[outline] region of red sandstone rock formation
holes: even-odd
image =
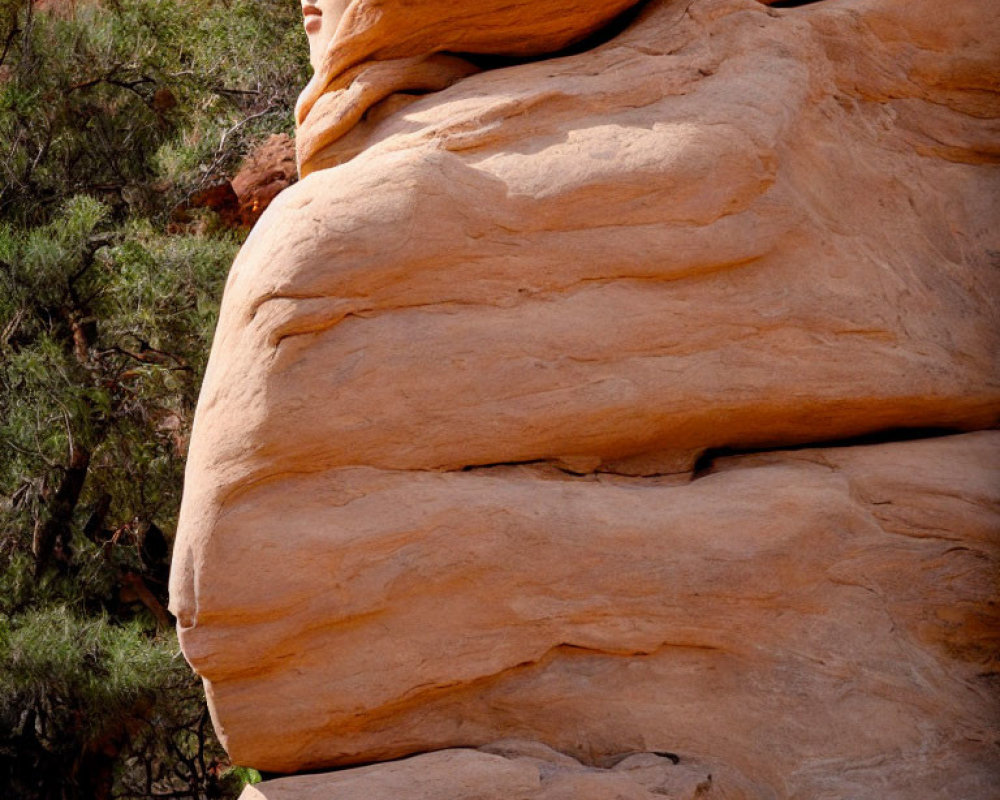
[[[297,180],[294,139],[284,134],[276,134],[259,144],[244,160],[233,179],[222,178],[192,194],[187,201],[175,210],[173,224],[180,228],[191,224],[191,208],[207,208],[214,212],[223,226],[247,229],[253,226],[277,195]]]
[[[295,144],[293,139],[285,134],[275,134],[264,141],[247,156],[232,181],[232,187],[237,198],[241,223],[248,227],[254,225],[269,205],[280,192],[296,181],[297,175],[295,160]]]
[[[204,677],[218,731],[236,761],[280,772],[348,765],[513,739],[529,742],[504,755],[463,751],[250,789],[269,800],[326,791],[367,798],[691,796],[726,798],[992,798],[997,781],[996,610],[1000,475],[1000,403],[1000,352],[998,19],[976,0],[951,3],[946,19],[931,0],[832,0],[779,10],[748,0],[653,0],[604,42],[572,54],[498,69],[445,51],[539,55],[575,39],[563,25],[547,44],[536,1],[519,29],[502,4],[475,5],[485,18],[448,14],[442,3],[354,0],[334,32],[312,34],[318,74],[300,102],[300,160],[309,176],[280,195],[255,228],[232,270],[195,425],[171,587],[184,653]],[[613,767],[630,752],[649,773],[642,781]],[[852,446],[849,437],[914,438],[933,438]],[[693,789],[665,784],[698,773]],[[760,452],[713,458],[723,448]]]

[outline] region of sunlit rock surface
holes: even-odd
[[[1000,522],[1000,433],[990,432],[887,445],[791,451],[721,459],[709,474],[681,486],[656,478],[574,477],[527,467],[417,474],[358,468],[267,483],[232,501],[217,529],[230,565],[252,565],[252,572],[221,579],[208,597],[219,618],[184,634],[186,653],[206,676],[223,735],[236,758],[278,770],[385,759],[429,749],[486,743],[509,736],[537,739],[590,764],[622,751],[668,751],[709,764],[719,783],[728,769],[757,796],[817,797],[828,783],[846,796],[945,797],[959,785],[968,797],[989,797],[996,709],[989,694],[995,664],[997,527]]]
[[[380,47],[357,48],[365,0],[345,15],[324,74],[300,100],[299,162],[308,176],[275,199],[244,246],[230,277],[193,436],[171,588],[185,654],[205,679],[218,730],[235,761],[278,772],[348,765],[513,738],[543,743],[594,769],[619,753],[669,752],[712,773],[712,797],[990,798],[997,784],[996,611],[1000,433],[990,431],[1000,415],[1000,269],[997,16],[977,0],[941,5],[927,0],[829,0],[779,11],[749,0],[653,0],[593,43],[574,54],[490,70],[459,45],[462,23],[429,0],[422,38],[390,14]],[[496,756],[460,751],[454,758],[491,773]],[[864,433],[913,441],[832,447]],[[713,458],[723,448],[760,452]],[[440,88],[424,97],[392,93]]]

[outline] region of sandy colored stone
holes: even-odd
[[[636,754],[624,758],[612,768],[588,767],[564,755],[536,743],[508,742],[479,751],[469,749],[440,751],[395,762],[333,773],[279,779],[248,787],[241,796],[241,800],[440,800],[632,800],[689,800],[714,798],[711,775],[701,766],[676,764],[673,759],[652,753]]]
[[[394,473],[362,468],[269,481],[231,502],[216,534],[228,549],[217,554],[201,599],[214,613],[207,624],[181,630],[186,654],[207,679],[219,732],[236,760],[280,771],[391,758],[423,750],[485,743],[510,735],[537,739],[592,764],[622,751],[665,750],[708,764],[721,789],[749,786],[747,797],[821,797],[828,787],[866,797],[943,797],[987,798],[997,776],[991,755],[998,717],[990,686],[997,667],[995,589],[1000,498],[1000,432],[906,443],[787,452],[722,460],[710,474],[680,486],[656,479],[570,476],[526,467],[451,473]]]
[[[358,123],[367,110],[393,93],[438,90],[478,70],[471,61],[442,53],[526,57],[555,52],[591,35],[637,4],[639,0],[509,0],[477,0],[463,3],[452,0],[351,0],[326,50],[314,61],[315,75],[300,97],[296,108],[298,160],[302,176],[324,167],[322,151]]]
[[[281,195],[248,241],[230,276],[216,346],[201,404],[207,443],[193,454],[192,473],[212,473],[189,487],[189,507],[203,489],[217,494],[287,471],[366,465],[392,469],[447,469],[514,461],[559,460],[583,471],[659,452],[648,471],[682,471],[704,447],[751,447],[826,440],[893,428],[993,426],[1000,407],[1000,284],[995,165],[957,162],[915,150],[918,130],[897,120],[915,102],[929,114],[949,113],[966,139],[965,162],[987,158],[969,138],[993,123],[920,98],[866,100],[898,71],[897,93],[915,93],[904,57],[873,36],[841,2],[778,13],[749,1],[653,4],[641,21],[606,46],[577,56],[474,75],[340,141],[367,150],[338,167],[320,170]],[[865,63],[882,50],[885,63]]]
[[[659,0],[604,44],[577,54],[478,73],[418,34],[382,50],[337,41],[353,27],[349,10],[329,52],[353,53],[305,92],[299,116],[314,138],[306,178],[277,197],[252,233],[231,272],[195,425],[170,589],[185,654],[205,679],[217,729],[236,761],[281,771],[361,763],[512,738],[539,741],[593,767],[622,752],[672,752],[710,768],[718,796],[765,798],[991,798],[996,781],[996,587],[1000,433],[987,432],[881,445],[787,450],[695,463],[705,451],[792,447],[872,434],[990,429],[1000,417],[1000,287],[997,18],[981,3],[886,0],[839,0],[779,11],[748,0]],[[416,82],[439,90],[420,98],[391,94]]]

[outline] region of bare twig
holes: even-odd
[[[258,90],[248,90],[232,89],[224,87],[214,87],[213,91],[219,94],[228,95],[241,95],[258,96],[262,93]]]
[[[203,181],[210,179],[217,171],[225,159],[226,154],[225,149],[226,144],[230,136],[252,121],[267,115],[280,108],[277,104],[272,103],[265,109],[249,116],[240,121],[225,131],[221,135],[215,158],[205,171],[205,177]]]

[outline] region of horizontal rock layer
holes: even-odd
[[[676,754],[637,753],[620,755],[608,769],[587,766],[535,742],[499,742],[482,750],[450,750],[423,755],[390,764],[338,772],[270,781],[246,788],[240,800],[401,800],[560,800],[654,800],[665,797],[671,800],[715,799],[723,796],[712,792],[712,776],[703,766],[680,764]]]
[[[1000,238],[991,214],[1000,200],[995,167],[929,157],[917,151],[906,107],[949,111],[941,85],[926,88],[927,97],[869,101],[868,92],[916,93],[906,74],[921,60],[908,50],[898,54],[837,4],[776,16],[753,1],[654,4],[645,19],[610,44],[579,56],[479,74],[408,107],[365,134],[366,151],[339,167],[319,171],[282,194],[248,240],[231,274],[200,411],[203,445],[192,452],[192,479],[187,506],[213,508],[232,490],[277,474],[358,464],[393,469],[451,469],[510,461],[560,460],[583,471],[650,454],[671,455],[652,471],[684,470],[705,447],[754,447],[820,441],[890,428],[992,426],[1000,414],[1000,273],[993,264]],[[986,158],[970,139],[986,122],[954,111],[955,142],[966,138],[965,161]],[[885,63],[866,63],[881,49]]]
[[[985,797],[996,712],[988,697],[996,657],[994,593],[1000,520],[1000,432],[906,443],[786,452],[724,459],[709,474],[683,486],[652,478],[577,478],[525,467],[442,474],[351,469],[269,482],[233,500],[218,528],[229,568],[240,564],[242,574],[214,574],[210,624],[184,632],[186,653],[207,679],[220,731],[235,758],[264,768],[283,770],[395,757],[423,749],[487,743],[510,734],[534,738],[591,763],[622,750],[665,750],[700,759],[768,796],[818,797],[825,783],[857,771],[857,787],[889,780],[905,798],[965,785],[965,797]]]

